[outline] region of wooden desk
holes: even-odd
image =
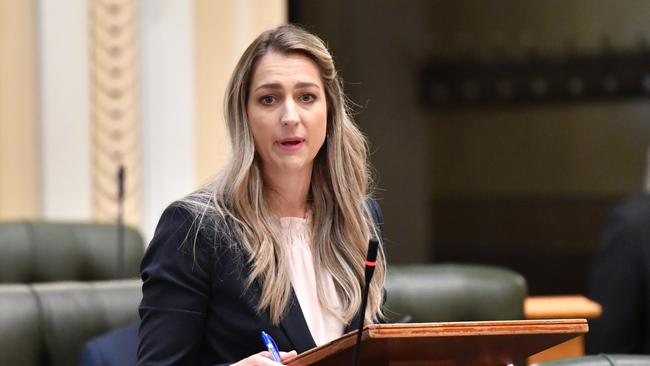
[[[526,319],[583,318],[592,319],[600,317],[602,310],[600,304],[596,303],[581,295],[567,295],[563,296],[535,296],[529,297],[525,300],[524,309]],[[584,336],[580,336],[534,355],[529,358],[529,364],[555,359],[578,356],[584,355]]]
[[[554,345],[587,332],[588,327],[586,319],[555,319],[547,320],[492,321],[474,322],[374,324],[364,326],[360,360],[362,365],[385,366],[482,366],[507,365]],[[356,332],[350,332],[337,339],[301,354],[287,361],[288,366],[338,366],[351,364],[356,338]]]

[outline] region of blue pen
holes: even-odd
[[[268,334],[262,330],[261,335],[262,339],[266,347],[271,354],[273,358],[276,362],[281,362],[281,359],[279,351],[277,346],[275,342],[272,337]]]

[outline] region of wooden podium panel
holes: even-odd
[[[581,295],[554,295],[550,296],[531,296],[526,299],[524,305],[524,312],[527,319],[538,319],[585,318],[589,320],[600,317],[602,313],[602,309],[601,305]],[[532,356],[528,360],[529,364],[537,363],[556,359],[581,356],[585,354],[584,336],[579,336],[561,344],[550,348]]]
[[[361,365],[394,366],[421,366],[425,365],[440,366],[484,366],[507,365],[587,332],[588,328],[586,319],[564,319],[562,320],[539,320],[479,322],[427,323],[399,324],[375,324],[366,326],[362,335]],[[297,366],[311,365],[324,366],[332,366],[351,365],[356,335],[356,331],[344,335],[336,340],[308,351],[288,361],[286,365]]]

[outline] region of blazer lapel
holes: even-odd
[[[281,321],[280,325],[294,346],[296,351],[300,353],[304,352],[312,348],[317,347],[310,332],[300,306],[296,296],[292,289],[289,309],[286,315]]]

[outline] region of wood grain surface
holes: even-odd
[[[587,320],[583,319],[552,319],[546,320],[434,323],[394,324],[375,324],[364,327],[361,357],[361,365],[388,365],[399,366],[434,365],[465,365],[482,366],[505,365],[521,360],[542,350],[588,332]],[[322,366],[351,364],[356,333],[349,333],[336,340],[306,352],[286,363],[292,366],[315,365]]]

